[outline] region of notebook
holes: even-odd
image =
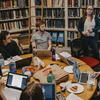
[[[9,71],[8,76],[6,84],[6,87],[14,88],[15,89],[22,90],[26,87],[28,79],[28,76],[20,74],[10,72]]]
[[[16,64],[16,66],[17,68],[30,65],[32,61],[32,57],[27,57],[29,58],[24,58],[15,62]]]
[[[42,89],[43,89],[44,99],[47,100],[56,100],[56,85],[52,83],[41,83]]]

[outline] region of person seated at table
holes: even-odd
[[[0,100],[6,100],[6,98],[3,93],[2,90],[4,83],[5,82],[1,79],[1,75],[0,77]]]
[[[0,54],[1,52],[4,58],[5,59],[6,59],[12,56],[20,55],[21,53],[21,52],[16,42],[12,40],[9,32],[7,31],[1,31],[0,36]]]
[[[100,96],[100,71],[98,72],[94,72],[95,79],[96,77],[98,81],[97,89],[96,96]]]
[[[19,100],[44,100],[43,92],[42,91],[42,87],[37,83],[31,82],[33,83],[28,84],[27,86],[22,92]]]
[[[33,48],[38,49],[44,49],[51,50],[51,38],[50,34],[46,31],[45,30],[45,22],[41,20],[41,21],[37,23],[38,31],[32,35],[31,41],[32,45],[32,49],[35,49]]]

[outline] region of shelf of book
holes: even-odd
[[[23,0],[25,1],[21,0],[23,1],[17,0],[0,0],[0,31],[5,30],[9,31],[11,33],[20,33],[18,32],[22,33],[26,31],[28,34],[28,15],[29,11],[28,8],[29,10],[28,5],[28,0]]]

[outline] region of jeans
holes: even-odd
[[[89,52],[88,54],[88,47],[90,46],[93,52],[93,57],[97,59],[99,59],[99,54],[98,45],[95,37],[84,37],[86,38],[82,38],[82,45],[84,53],[84,56],[88,56]]]

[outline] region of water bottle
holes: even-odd
[[[55,53],[55,49],[53,49],[51,50],[52,54],[52,61],[55,61],[56,60]]]
[[[50,71],[47,77],[47,82],[50,83],[55,83],[55,77],[52,72],[53,71]]]
[[[0,66],[3,67],[4,65],[4,59],[1,53],[0,54]]]
[[[16,72],[16,65],[15,61],[12,60],[14,59],[10,59],[9,63],[10,61],[9,66],[9,68],[10,72]]]

